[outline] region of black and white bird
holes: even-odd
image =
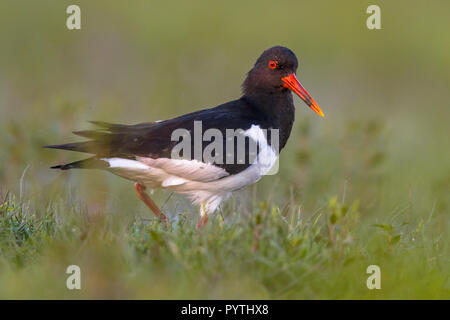
[[[114,124],[96,121],[91,122],[100,129],[73,132],[78,135],[89,139],[88,141],[47,146],[46,147],[87,153],[94,155],[83,160],[51,167],[55,169],[67,170],[76,168],[105,170],[135,182],[135,189],[140,199],[162,220],[167,218],[145,192],[146,188],[161,188],[187,195],[194,203],[199,205],[201,217],[198,226],[206,225],[208,218],[231,193],[256,182],[276,163],[279,153],[284,147],[290,135],[294,120],[295,114],[292,92],[296,93],[310,108],[323,117],[323,112],[296,78],[298,61],[294,53],[288,48],[277,46],[264,51],[249,72],[242,86],[243,94],[241,98],[215,107],[183,115],[169,120],[143,123],[132,125]],[[187,139],[184,144],[193,148],[186,148],[175,157],[174,150],[180,146],[180,140]],[[206,160],[202,157],[206,151],[210,151],[211,159]],[[244,152],[239,156],[241,146]],[[230,139],[229,132],[233,133]]]

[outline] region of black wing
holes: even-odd
[[[96,121],[92,123],[98,126],[99,130],[78,131],[73,133],[89,139],[89,141],[46,146],[46,148],[62,149],[94,154],[94,157],[68,164],[52,167],[59,169],[84,168],[102,168],[107,167],[106,163],[100,160],[102,158],[117,157],[131,159],[138,157],[165,158],[171,158],[172,149],[181,141],[172,141],[172,133],[177,129],[184,129],[190,132],[192,151],[194,150],[194,121],[201,121],[202,133],[211,128],[219,129],[225,138],[226,129],[236,129],[248,130],[254,123],[263,127],[268,123],[268,119],[263,119],[259,111],[243,99],[239,99],[214,108],[202,110],[164,121],[143,123],[134,125],[128,125],[114,124]],[[251,162],[248,155],[248,137],[246,143],[246,158],[243,164],[237,160],[230,164],[226,164],[225,151],[222,157],[222,161],[213,164],[223,168],[230,174],[238,173],[248,167]],[[183,158],[191,160],[195,158],[194,151],[189,154],[182,154]],[[205,147],[212,141],[202,141],[202,153]],[[223,150],[226,150],[225,139],[223,139]],[[237,157],[236,142],[234,156]]]

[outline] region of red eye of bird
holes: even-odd
[[[274,69],[277,67],[278,63],[276,61],[272,60],[270,60],[268,64],[269,68]]]

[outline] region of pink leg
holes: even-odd
[[[205,226],[207,226],[206,225],[208,221],[208,215],[206,211],[205,203],[202,203],[200,207],[200,215],[201,217],[197,225],[197,229],[199,229]]]
[[[202,217],[201,217],[197,225],[197,229],[199,229],[205,226],[206,226],[206,225],[208,221],[208,216],[206,215]]]
[[[167,217],[165,216],[154,202],[148,195],[145,191],[146,187],[136,182],[134,186],[135,189],[141,201],[143,201],[150,210],[159,218],[163,221],[167,221]]]

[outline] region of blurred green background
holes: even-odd
[[[0,195],[2,203],[0,221],[0,298],[425,298],[450,298],[449,265],[450,157],[449,129],[450,111],[450,1],[221,1],[164,1],[4,1],[0,1]],[[296,97],[296,122],[289,143],[281,155],[279,175],[267,177],[233,198],[203,234],[193,229],[198,213],[183,198],[156,190],[155,199],[181,227],[169,229],[147,221],[151,216],[135,196],[131,183],[106,173],[82,171],[60,173],[47,169],[52,165],[81,158],[78,154],[41,149],[45,145],[77,140],[70,131],[90,128],[88,120],[130,123],[165,119],[239,98],[242,80],[262,51],[274,45],[287,46],[297,54],[300,63],[297,76],[325,113],[325,118],[317,117]],[[79,263],[85,275],[81,292],[68,291],[64,286],[66,265]],[[365,288],[365,267],[370,264],[379,264],[384,272],[383,289],[375,292]],[[66,7],[71,4],[80,5],[82,30],[66,30]],[[380,5],[382,30],[368,30],[366,9],[371,4]],[[356,223],[342,217],[353,202]],[[262,232],[258,249],[254,251],[255,233]]]

